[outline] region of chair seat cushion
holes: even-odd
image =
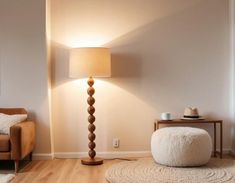
[[[0,134],[0,152],[6,152],[10,151],[10,140],[9,135],[4,135]]]

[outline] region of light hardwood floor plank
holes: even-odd
[[[105,160],[103,165],[95,166],[90,166],[82,165],[80,159],[56,159],[52,160],[33,161],[31,162],[21,170],[11,182],[12,183],[107,183],[105,179],[105,172],[110,166],[114,164],[123,161],[121,160]]]

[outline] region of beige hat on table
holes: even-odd
[[[186,107],[184,111],[184,114],[182,119],[191,119],[189,120],[198,119],[205,119],[203,117],[199,116],[199,113],[197,108],[193,107]]]

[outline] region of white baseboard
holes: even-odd
[[[112,151],[108,152],[97,152],[97,156],[101,157],[105,159],[118,158],[122,158],[139,157],[144,157],[151,156],[151,152],[149,151]],[[88,152],[56,152],[55,154],[54,152],[54,157],[57,158],[80,158],[88,156],[87,153]]]
[[[33,160],[50,160],[54,159],[54,155],[50,153],[33,153]]]
[[[147,157],[151,156],[151,151],[110,151],[108,152],[97,152],[97,156],[101,157],[105,159],[120,158],[129,158],[134,157],[132,158],[143,157]],[[80,158],[87,157],[87,152],[57,152],[53,153],[37,153],[33,154],[33,159],[36,160],[50,160],[56,158]],[[231,149],[223,149],[223,154],[228,154],[235,155],[235,151],[234,153]],[[216,150],[219,151],[219,149]]]

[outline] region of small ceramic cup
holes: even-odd
[[[164,120],[171,120],[171,113],[167,112],[163,112],[165,113],[161,113],[161,119]]]

